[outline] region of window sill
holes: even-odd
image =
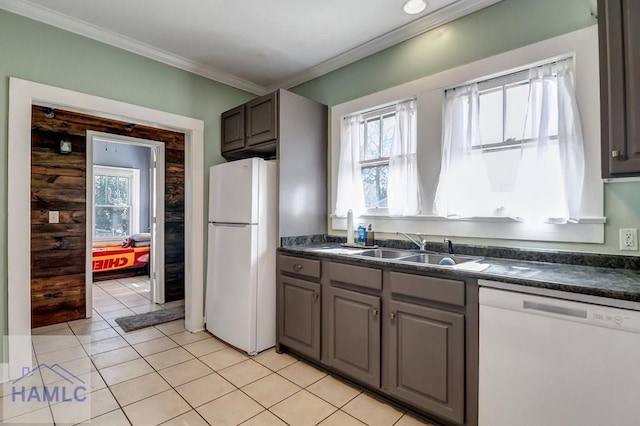
[[[389,217],[385,215],[366,214],[354,219],[355,223],[371,223],[374,231],[381,233],[390,233],[403,232],[452,237],[471,238],[483,238],[534,241],[583,243],[604,243],[604,225],[606,221],[606,217],[589,217],[581,218],[579,223],[570,223],[562,225],[554,224],[535,224],[519,222],[509,218],[502,218],[494,217],[467,219],[448,219],[441,217],[429,215],[424,215],[408,217]],[[346,219],[331,215],[331,226],[333,230],[347,230]]]
[[[119,237],[98,238],[94,237],[93,241],[97,243],[112,243],[116,242],[120,243],[128,237],[128,234],[127,236]]]

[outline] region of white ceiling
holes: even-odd
[[[336,69],[447,22],[499,1],[495,0],[429,0],[429,7],[419,15],[407,15],[402,10],[403,0],[110,0],[0,0],[1,8],[128,50],[254,93],[265,93],[279,87],[291,87]]]

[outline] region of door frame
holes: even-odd
[[[1,381],[20,377],[22,366],[31,365],[31,306],[30,293],[31,271],[30,239],[31,235],[30,223],[31,127],[31,105],[49,106],[101,117],[185,133],[185,328],[193,332],[204,329],[204,194],[204,121],[110,99],[17,78],[9,77],[8,137],[8,225],[7,234],[12,247],[8,252],[8,341],[3,349],[8,356],[8,363],[3,365]]]
[[[111,143],[140,146],[152,150],[156,149],[158,154],[157,161],[156,173],[150,175],[150,179],[155,178],[156,182],[150,188],[156,188],[155,193],[151,194],[149,207],[151,218],[149,225],[154,226],[153,220],[155,219],[156,233],[152,232],[151,249],[149,263],[151,294],[153,303],[165,303],[164,291],[165,287],[164,272],[164,225],[165,187],[164,183],[165,171],[165,144],[162,142],[88,130],[86,137],[86,173],[87,178],[86,193],[86,256],[85,276],[86,294],[86,317],[92,317],[92,293],[93,285],[92,258],[94,199],[93,186],[89,184],[94,168],[93,150],[95,141],[106,141]],[[153,217],[154,206],[151,204],[154,203],[157,216]]]

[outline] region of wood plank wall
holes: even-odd
[[[54,118],[45,118],[46,107],[32,106],[31,176],[31,290],[32,328],[85,317],[86,193],[86,131],[90,130],[163,142],[165,146],[166,161],[165,174],[165,298],[167,302],[184,298],[184,187],[185,181],[184,154],[185,134],[137,125],[130,131],[126,130],[128,123],[56,109]],[[73,154],[64,155],[57,153],[60,139],[72,140]],[[48,213],[51,209],[60,211],[60,224],[48,224]]]

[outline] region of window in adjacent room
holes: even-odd
[[[139,211],[138,207],[139,185],[139,170],[135,169],[100,166],[94,166],[94,239],[117,239],[138,232]]]
[[[416,125],[416,100],[411,100],[345,117],[343,121],[336,207],[336,215],[345,217],[347,210],[351,209],[358,213],[380,213],[391,216],[405,216],[418,214],[420,209],[419,190],[416,153],[417,146]]]
[[[579,220],[585,165],[582,131],[572,80],[572,57],[547,63],[487,80],[460,86],[445,91],[443,127],[443,153],[440,177],[434,207],[436,214],[454,218],[487,217],[510,217],[522,221],[561,223]]]

